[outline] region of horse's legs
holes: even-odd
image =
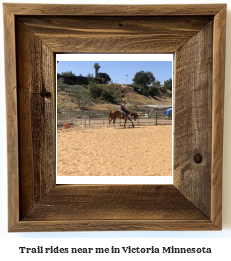
[[[126,124],[127,118],[125,118],[124,127],[125,128],[126,128]]]
[[[132,120],[128,115],[127,120],[128,118],[131,122],[134,129],[134,125]]]
[[[115,126],[116,116],[113,120],[114,128]]]

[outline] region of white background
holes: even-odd
[[[75,4],[183,4],[224,3],[228,4],[227,23],[226,60],[226,75],[225,98],[225,121],[224,140],[223,175],[223,231],[213,231],[203,232],[199,231],[169,232],[142,231],[122,232],[79,232],[21,233],[7,233],[7,174],[6,125],[5,91],[4,74],[4,58],[3,35],[2,0],[1,1],[0,11],[1,15],[0,28],[0,241],[0,256],[1,260],[11,260],[11,258],[17,258],[17,260],[27,260],[47,259],[52,257],[58,260],[66,257],[70,260],[85,260],[89,258],[104,260],[108,259],[112,260],[136,258],[145,258],[145,260],[163,260],[171,258],[171,260],[214,260],[220,258],[223,260],[230,260],[231,256],[230,252],[231,238],[231,205],[230,201],[231,197],[231,159],[230,161],[231,140],[230,136],[231,130],[231,123],[230,119],[231,103],[229,100],[231,96],[231,75],[230,71],[231,67],[231,55],[230,51],[231,41],[231,1],[227,0],[225,1],[219,0],[189,1],[185,0],[179,1],[170,1],[165,0],[159,1],[152,0],[132,1],[127,0],[117,1],[76,1],[64,0],[47,1],[43,0],[37,1],[10,1],[6,0],[3,2],[32,3],[52,3]],[[129,254],[129,256],[122,254],[118,256],[111,254],[95,254],[90,256],[57,254],[50,255],[34,254],[20,254],[18,248],[20,246],[35,247],[39,245],[69,247],[76,247],[80,245],[87,247],[89,246],[108,247],[112,245],[119,247],[131,245],[135,247],[139,246],[148,247],[152,245],[159,247],[166,246],[185,247],[212,247],[213,254],[169,254],[165,255],[149,254]],[[7,258],[1,259],[7,254]]]

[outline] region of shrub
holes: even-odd
[[[102,95],[103,99],[108,102],[113,103],[115,102],[115,100],[113,96],[109,91],[103,90]]]
[[[87,86],[89,87],[89,91],[92,98],[95,99],[100,98],[103,92],[103,88],[97,84],[93,82],[92,82]]]
[[[137,85],[133,85],[133,89],[136,93],[137,91],[138,93],[139,89]]]
[[[64,85],[64,81],[62,80],[57,80],[57,85]]]
[[[152,97],[160,95],[159,94],[159,88],[152,86],[150,87],[149,87],[147,91],[148,92],[148,96],[149,95]]]
[[[166,87],[162,87],[161,89],[160,87],[160,91],[165,94],[167,93],[167,88]]]

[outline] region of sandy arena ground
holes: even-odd
[[[125,129],[122,127],[87,127],[72,127],[69,129],[58,129],[57,134],[57,175],[60,176],[172,176],[172,125],[155,126],[136,126],[133,128],[129,126]]]

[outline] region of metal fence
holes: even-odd
[[[101,126],[108,126],[109,111],[97,110],[99,111],[91,110],[64,109],[66,110],[61,110],[57,112],[57,126],[62,127],[64,123],[68,123],[71,125],[94,126],[98,125]],[[143,109],[138,112],[139,116],[137,120],[132,122],[136,125],[159,125],[172,124],[172,117],[167,116],[164,114],[164,110],[157,110]],[[122,119],[116,119],[116,125],[124,125],[124,120]],[[130,121],[127,121],[128,126],[130,123]]]

